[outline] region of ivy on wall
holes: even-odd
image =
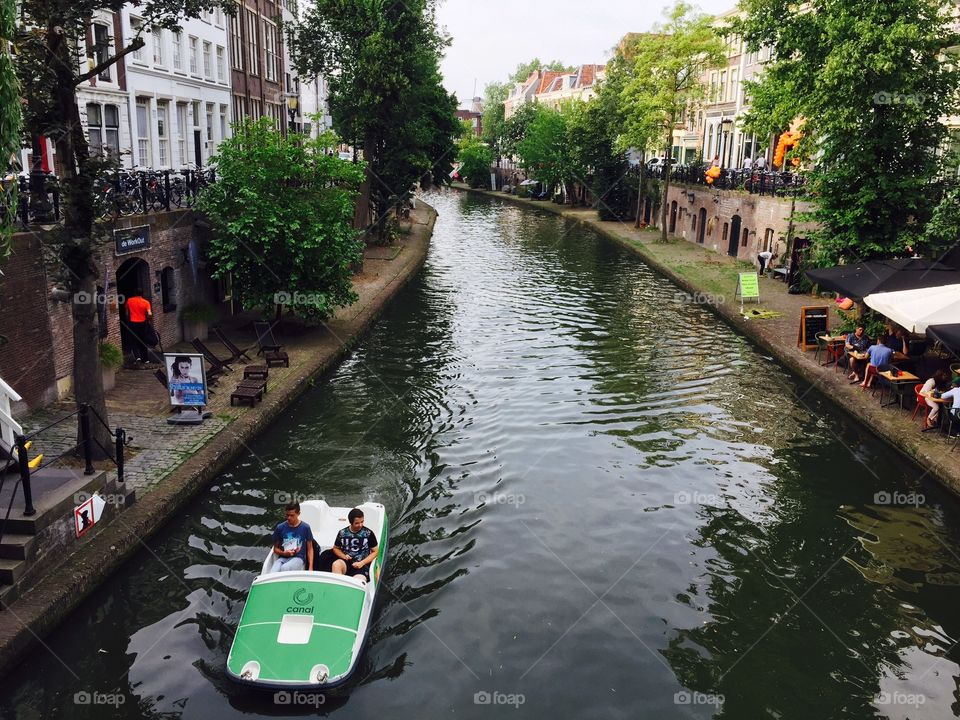
[[[21,144],[21,127],[22,121],[19,85],[10,50],[16,29],[16,0],[0,0],[0,171],[4,170],[4,164],[10,165],[10,158],[19,151]],[[4,257],[9,253],[14,213],[11,208],[15,207],[16,179],[7,184],[4,177],[0,177],[3,182],[0,204],[9,210],[0,214],[0,257]]]

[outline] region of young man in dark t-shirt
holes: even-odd
[[[313,552],[313,537],[311,528],[308,524],[300,520],[300,504],[295,502],[287,505],[285,510],[286,520],[278,524],[272,534],[276,559],[272,567],[271,572],[312,570],[314,561]]]
[[[349,576],[361,575],[365,580],[369,580],[369,569],[378,554],[378,542],[374,533],[363,525],[364,516],[362,511],[355,508],[348,513],[349,526],[339,531],[332,549],[337,559],[333,564],[332,571],[337,574],[345,574]]]

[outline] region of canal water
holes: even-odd
[[[0,686],[0,715],[5,718],[234,718],[324,715],[391,718],[911,718],[960,718],[960,514],[956,503],[890,450],[632,255],[577,224],[489,199],[446,192],[429,196],[441,214],[427,264],[340,369],[310,390],[222,476],[70,618]],[[234,629],[276,522],[290,496],[347,505],[373,498],[386,504],[395,527],[382,600],[356,680],[334,698],[260,696],[230,683],[223,672]]]

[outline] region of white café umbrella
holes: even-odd
[[[928,325],[960,323],[960,284],[866,295],[863,302],[868,306],[915,334],[924,334]]]

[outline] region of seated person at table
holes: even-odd
[[[936,371],[934,375],[925,382],[920,391],[921,396],[924,396],[926,404],[930,409],[924,425],[925,429],[936,427],[941,403],[936,402],[932,399],[932,395],[935,390],[944,390],[949,386],[950,376],[945,370],[941,369]]]
[[[867,361],[858,360],[851,355],[851,352],[865,352],[872,342],[869,337],[865,334],[865,329],[862,325],[858,325],[854,332],[848,334],[845,343],[845,356],[847,360],[847,366],[852,370],[848,378],[853,382],[860,382],[859,371],[859,366]]]
[[[879,372],[890,370],[894,352],[887,344],[889,339],[887,335],[882,335],[875,345],[871,345],[867,350],[869,360],[861,388],[864,389],[871,387],[875,375]]]
[[[909,345],[908,341],[909,337],[907,333],[901,328],[897,328],[895,331],[888,334],[888,340],[884,343],[896,353],[898,352],[904,355],[909,355]]]
[[[952,388],[941,395],[941,399],[950,403],[949,411],[954,421],[960,420],[960,377],[955,377],[952,382]]]
[[[349,526],[339,531],[332,549],[337,558],[332,567],[332,572],[338,574],[345,574],[349,576],[360,576],[365,580],[369,580],[369,568],[377,556],[378,552],[378,542],[374,533],[363,525],[364,517],[362,510],[355,508],[348,513]]]

